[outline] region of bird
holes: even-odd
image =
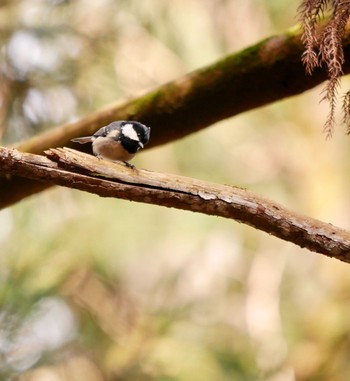
[[[106,159],[112,161],[119,161],[123,162],[128,166],[132,167],[134,166],[128,163],[141,148],[142,150],[149,141],[150,137],[150,127],[136,121],[129,121],[123,120],[121,121],[115,121],[99,129],[91,136],[80,137],[71,139],[71,141],[82,144],[91,142],[94,155],[101,159]]]

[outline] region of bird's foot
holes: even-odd
[[[136,167],[132,164],[128,163],[130,162],[124,161],[123,162],[128,168],[135,169]]]

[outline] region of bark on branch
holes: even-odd
[[[247,190],[231,186],[217,184],[169,174],[157,173],[140,169],[132,169],[120,164],[113,163],[67,148],[57,148],[46,151],[47,157],[16,151],[18,150],[0,147],[0,171],[5,175],[16,175],[41,182],[69,187],[93,193],[103,197],[111,197],[158,205],[229,218],[248,225],[305,248],[345,262],[350,262],[350,232],[334,226],[302,215],[287,209],[276,203]]]

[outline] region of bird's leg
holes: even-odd
[[[126,161],[123,161],[123,162],[128,168],[135,169],[135,166]]]

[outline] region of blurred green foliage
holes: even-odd
[[[98,197],[56,187],[0,212],[0,304],[0,374],[4,380],[182,380],[348,380],[350,375],[349,361],[350,282],[348,265],[303,250],[232,221],[180,211]],[[0,131],[3,144],[24,139],[50,127],[76,118],[120,98],[134,96],[268,36],[291,27],[295,23],[298,1],[274,0],[175,0],[119,0],[70,1],[50,0],[13,0],[0,3]],[[332,140],[326,141],[321,132],[328,105],[319,104],[319,89],[228,120],[173,144],[144,152],[135,159],[136,166],[247,187],[306,214],[349,228],[349,140],[339,129]]]

